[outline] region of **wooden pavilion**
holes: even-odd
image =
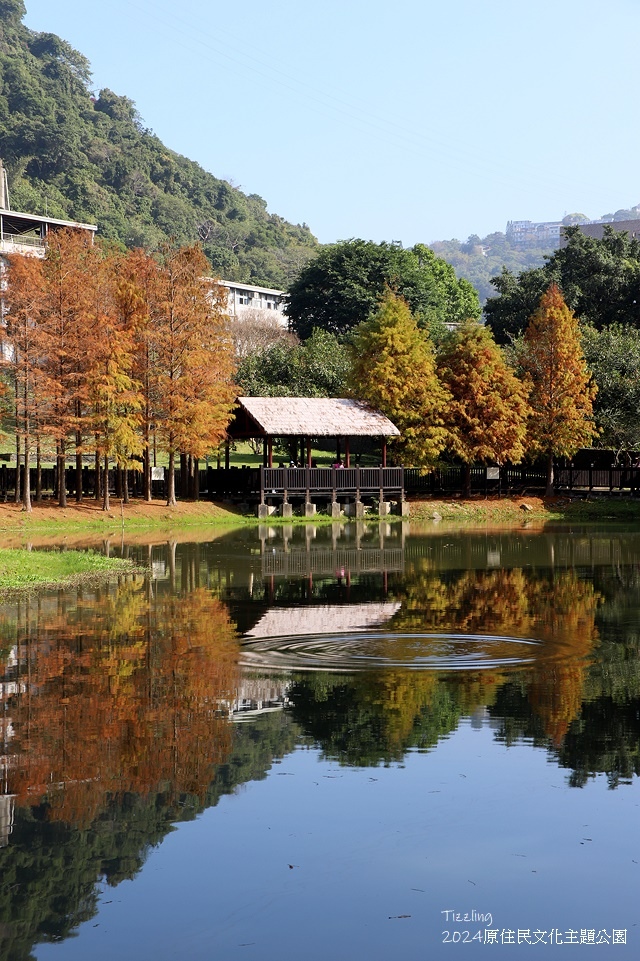
[[[246,471],[242,486],[246,489],[247,483],[259,497],[259,514],[266,517],[281,505],[284,517],[291,514],[293,501],[303,500],[307,516],[315,513],[316,501],[325,500],[330,502],[334,517],[340,513],[340,505],[354,501],[354,514],[360,515],[364,512],[363,499],[378,499],[381,513],[388,513],[388,496],[394,496],[404,504],[403,468],[386,466],[387,438],[400,436],[398,428],[382,414],[357,400],[342,398],[238,397],[236,413],[228,429],[229,440],[261,438],[264,442],[264,461],[253,483]],[[363,437],[377,439],[381,443],[380,467],[363,468],[351,465],[351,440]],[[334,438],[336,445],[336,462],[332,468],[318,468],[312,464],[311,453],[313,441],[322,438]],[[273,467],[273,452],[275,440],[287,439],[300,454],[289,467]],[[229,473],[228,445],[224,472]]]

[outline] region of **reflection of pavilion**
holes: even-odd
[[[253,628],[246,632],[246,638],[254,640],[272,637],[285,637],[305,635],[317,635],[348,632],[380,627],[387,623],[400,608],[400,602],[368,603],[333,605],[327,604],[299,607],[274,607],[267,610]]]
[[[349,579],[353,574],[399,572],[404,569],[404,531],[388,524],[377,525],[373,532],[363,524],[358,524],[348,533],[353,536],[348,540],[344,537],[345,529],[338,523],[331,525],[331,547],[324,539],[320,546],[315,543],[317,529],[311,525],[305,528],[304,542],[293,540],[293,528],[285,527],[278,529],[261,526],[259,530],[261,546],[262,568],[262,577],[332,577]],[[277,537],[281,533],[281,543]]]
[[[236,692],[236,697],[229,710],[230,719],[236,722],[252,720],[256,715],[281,710],[289,703],[288,692],[290,681],[278,681],[268,677],[264,678],[251,676],[245,676]]]

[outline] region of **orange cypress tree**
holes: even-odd
[[[42,347],[40,341],[40,325],[43,302],[42,260],[35,258],[16,255],[9,258],[8,283],[8,312],[5,319],[7,337],[10,343],[10,349],[7,356],[15,389],[16,433],[23,440],[24,480],[21,490],[24,511],[31,512],[30,459],[32,438],[37,429],[39,411],[38,400],[41,384]],[[16,469],[21,470],[18,463]]]
[[[154,302],[151,306],[152,329],[150,333],[157,401],[156,420],[158,434],[169,457],[168,507],[175,504],[175,457],[178,452],[197,458],[218,445],[224,436],[230,418],[235,396],[233,348],[220,296],[214,296],[202,278],[209,266],[200,248],[193,246],[176,249],[164,248],[158,268],[157,282],[154,286]]]
[[[530,402],[532,410],[529,425],[530,451],[545,457],[547,464],[547,496],[554,493],[553,463],[556,456],[571,457],[580,447],[588,445],[598,432],[593,419],[593,400],[598,388],[592,381],[581,346],[578,320],[566,304],[558,287],[553,283],[545,293],[524,334],[521,364],[531,380]]]
[[[77,456],[81,453],[85,364],[88,353],[88,342],[93,332],[88,320],[91,315],[91,289],[100,250],[92,244],[91,238],[79,232],[70,230],[53,234],[50,238],[43,266],[43,303],[41,317],[41,329],[43,353],[42,369],[42,388],[47,407],[47,417],[44,429],[55,441],[57,454],[58,500],[60,506],[66,506],[65,468],[69,436],[74,436]]]
[[[445,423],[449,432],[449,447],[462,461],[465,467],[465,495],[470,496],[471,464],[492,462],[500,464],[507,460],[517,464],[524,454],[527,418],[530,412],[527,402],[528,390],[508,366],[489,329],[473,321],[468,321],[449,337],[439,359],[438,366],[441,380],[453,397],[445,411]]]
[[[86,399],[87,419],[92,428],[96,443],[96,450],[104,465],[103,510],[109,511],[109,489],[108,476],[110,459],[114,459],[119,469],[132,466],[131,456],[142,451],[142,442],[139,433],[142,398],[132,374],[134,361],[136,312],[129,309],[128,299],[122,302],[118,295],[120,291],[120,258],[97,249],[98,255],[93,258],[93,273],[90,286],[91,302],[87,318],[87,359],[83,386]]]

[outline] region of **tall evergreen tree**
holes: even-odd
[[[581,447],[590,443],[597,433],[593,417],[593,401],[597,391],[586,363],[581,344],[578,320],[566,304],[558,287],[553,283],[541,298],[539,306],[531,318],[524,335],[521,363],[531,380],[530,402],[532,410],[529,426],[530,450],[545,457],[547,464],[547,495],[552,495],[554,490],[553,461],[556,456],[571,457]]]
[[[474,322],[467,322],[448,338],[439,359],[438,367],[441,380],[453,397],[446,409],[445,422],[449,432],[448,446],[465,464],[465,495],[470,496],[471,464],[491,462],[500,464],[507,460],[516,463],[523,457],[528,413],[527,389],[507,364],[503,354],[487,328]]]
[[[433,350],[425,332],[419,329],[406,301],[387,289],[377,312],[371,319],[359,325],[353,336],[353,385],[356,395],[384,413],[401,430],[401,439],[393,443],[399,459],[409,466],[431,468],[447,442],[447,431],[444,425],[444,410],[451,397],[437,377]]]

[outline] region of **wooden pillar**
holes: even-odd
[[[350,468],[350,441],[349,437],[345,437],[345,467]]]
[[[382,468],[387,466],[386,460],[387,462],[387,450],[386,437],[382,444]]]
[[[268,467],[273,469],[273,438],[269,436],[268,441]]]
[[[307,468],[311,468],[311,452],[312,448],[311,444],[311,440],[307,437],[306,446],[306,464]]]
[[[340,437],[336,437],[336,462],[340,462],[341,458],[341,442],[340,444],[341,439]]]
[[[230,444],[229,440],[225,440],[225,470],[229,470],[230,462]]]

